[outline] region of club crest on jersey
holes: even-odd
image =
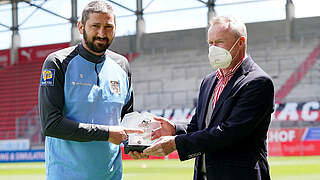
[[[113,94],[120,94],[120,89],[119,82],[117,81],[110,81],[110,89]]]
[[[54,86],[54,82],[55,70],[53,69],[44,69],[41,74],[41,80],[40,85],[43,86]]]

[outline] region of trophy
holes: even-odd
[[[144,149],[150,146],[152,142],[151,137],[151,135],[152,131],[156,129],[161,127],[161,126],[160,122],[156,121],[153,119],[154,115],[150,113],[146,112],[145,112],[141,114],[137,112],[133,112],[125,115],[121,124],[123,127],[128,128],[141,129],[145,133],[140,133],[128,134],[128,139],[124,144],[124,150],[126,155],[130,152],[128,151],[134,151],[143,152]]]

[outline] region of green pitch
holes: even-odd
[[[182,162],[178,160],[126,160],[124,163],[124,171],[123,180],[165,180],[169,179],[180,180],[185,180],[192,179],[193,171],[193,160]],[[269,158],[269,163],[270,163],[272,180],[320,180],[320,156],[310,156],[308,157],[273,157]],[[14,180],[18,179],[31,180],[44,180],[45,176],[44,163],[0,163],[0,180]]]

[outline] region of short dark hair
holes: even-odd
[[[93,1],[89,3],[88,3],[84,9],[82,13],[82,14],[81,22],[84,26],[89,18],[89,15],[92,13],[109,13],[114,15],[112,7],[107,3],[103,1]],[[114,17],[115,19],[115,16]]]

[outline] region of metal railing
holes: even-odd
[[[29,139],[30,141],[31,146],[35,146],[44,144],[43,137],[41,133],[40,120],[39,116],[39,112],[38,105],[34,106],[25,116],[16,118],[16,137],[18,138],[22,138]]]

